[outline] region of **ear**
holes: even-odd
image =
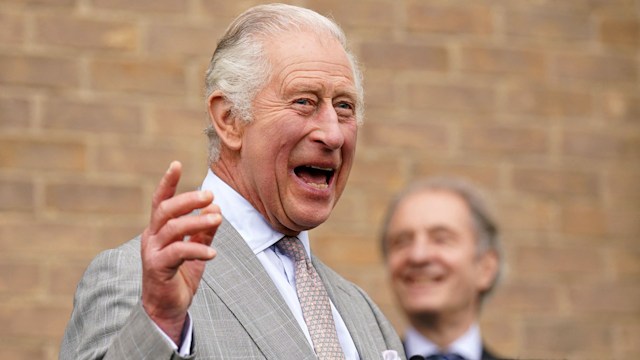
[[[477,281],[478,291],[484,291],[489,289],[498,274],[498,270],[499,262],[498,255],[494,250],[490,250],[485,252],[478,258],[477,267],[478,274]]]
[[[215,129],[224,147],[237,151],[241,148],[242,142],[242,134],[244,125],[241,120],[232,114],[232,105],[230,101],[228,101],[222,92],[216,89],[208,98],[208,111],[210,120],[212,125]]]

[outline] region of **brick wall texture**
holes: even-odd
[[[293,2],[332,16],[343,26],[365,70],[367,110],[350,183],[329,222],[312,232],[313,246],[318,255],[373,296],[401,332],[405,324],[390,293],[378,246],[378,231],[385,204],[407,182],[426,175],[445,174],[466,176],[485,188],[500,218],[507,271],[499,289],[483,310],[482,324],[487,342],[504,355],[525,358],[562,359],[640,359],[640,63],[640,0],[302,0]],[[186,174],[180,190],[197,188],[206,172],[206,142],[202,130],[207,122],[203,98],[203,73],[219,36],[234,15],[261,1],[195,0],[0,0],[0,325],[0,359],[55,359],[78,280],[91,258],[104,249],[118,245],[140,232],[148,217],[151,191],[172,159],[182,160]]]

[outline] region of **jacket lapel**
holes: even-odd
[[[315,359],[315,356],[306,338],[284,300],[260,262],[246,243],[233,227],[224,218],[213,240],[213,246],[218,253],[215,259],[208,263],[203,278],[204,283],[212,289],[236,317],[263,353],[267,359],[283,359],[283,346],[289,356],[285,358],[306,359]]]
[[[367,326],[373,324],[377,326],[375,319],[371,315],[371,310],[365,302],[361,301],[362,297],[357,294],[351,294],[350,289],[343,285],[344,280],[340,278],[330,269],[315,257],[313,257],[313,263],[322,279],[330,298],[340,314],[354,342],[361,359],[374,359],[381,358],[383,349],[379,345],[385,343],[382,337],[372,336],[377,332],[368,331]]]

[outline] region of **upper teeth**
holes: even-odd
[[[330,168],[325,168],[314,166],[309,166],[310,168],[326,171],[331,171],[334,169]]]

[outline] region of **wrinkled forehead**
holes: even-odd
[[[344,67],[344,71],[348,72],[351,79],[354,80],[354,70],[346,51],[342,44],[328,32],[324,33],[320,33],[311,31],[306,31],[298,32],[288,31],[279,33],[278,35],[265,38],[262,42],[263,46],[263,50],[271,66],[272,73],[276,74],[285,68],[301,63],[314,64],[329,64]]]

